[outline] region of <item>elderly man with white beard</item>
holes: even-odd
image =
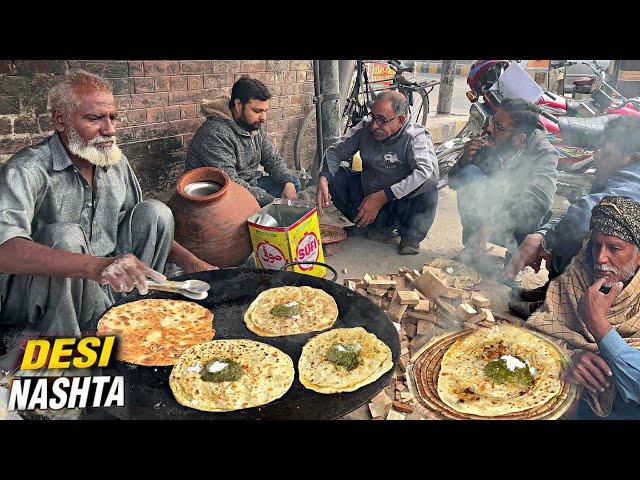
[[[10,369],[18,356],[25,339],[42,335],[78,337],[95,331],[99,319],[108,307],[136,288],[144,295],[148,290],[147,277],[160,281],[168,259],[188,272],[215,269],[173,241],[174,221],[170,208],[156,200],[143,200],[140,185],[129,163],[116,144],[116,110],[114,97],[108,85],[99,77],[84,71],[77,71],[68,75],[50,90],[49,100],[55,133],[44,142],[16,152],[0,170],[0,311],[0,330],[12,333],[3,337],[8,352],[0,361],[0,368]]]
[[[592,210],[590,222],[591,233],[585,240],[581,249],[564,272],[550,283],[543,306],[531,315],[525,326],[544,332],[559,340],[573,351],[572,360],[565,373],[568,379],[582,386],[585,394],[579,408],[580,418],[606,417],[620,419],[640,419],[640,276],[638,272],[640,265],[640,204],[627,197],[608,196],[602,199]]]

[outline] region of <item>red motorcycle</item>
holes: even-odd
[[[574,171],[573,165],[591,156],[594,150],[600,146],[605,125],[615,115],[640,115],[640,100],[625,98],[607,84],[617,98],[608,103],[597,95],[595,100],[577,101],[546,91],[537,102],[541,106],[542,112],[540,122],[546,129],[552,142],[557,147],[560,158],[559,169]],[[481,136],[489,124],[490,119],[502,103],[503,97],[500,89],[491,89],[511,63],[504,60],[481,60],[472,65],[467,80],[470,90],[466,95],[471,103],[469,120],[457,137],[438,146],[436,150],[441,176],[440,189],[447,184],[446,175],[451,167],[461,155],[464,144],[468,140]],[[569,116],[593,108],[595,103],[602,112],[601,115],[590,117]],[[600,75],[597,91],[604,92],[601,83],[605,83]]]
[[[592,150],[599,146],[604,126],[613,115],[640,115],[640,99],[627,99],[604,81],[602,71],[596,79],[589,79],[597,82],[597,87],[590,100],[578,101],[561,96],[548,91],[543,91],[543,95],[536,102],[542,109],[540,121],[555,142],[566,146]],[[466,81],[471,90],[466,94],[471,103],[469,121],[456,138],[439,146],[436,152],[439,159],[446,151],[448,155],[455,153],[449,150],[461,147],[466,140],[480,136],[488,125],[490,119],[501,104],[503,97],[499,89],[491,89],[511,63],[505,60],[481,60],[472,65]],[[597,108],[602,114],[590,117],[574,116],[581,113],[593,111]],[[447,162],[443,161],[443,170],[448,171]],[[576,82],[587,82],[580,79]],[[561,64],[554,64],[555,68]]]

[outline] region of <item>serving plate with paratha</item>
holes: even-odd
[[[291,386],[284,395],[264,405],[227,412],[214,412],[202,411],[181,405],[175,398],[168,383],[172,367],[147,367],[124,362],[114,362],[115,374],[125,375],[125,407],[94,410],[88,409],[87,416],[109,414],[117,418],[134,419],[337,419],[365,404],[388,384],[400,354],[399,338],[394,326],[383,311],[365,298],[343,286],[314,276],[282,271],[242,268],[232,268],[180,276],[175,280],[199,279],[211,284],[208,298],[195,302],[214,313],[215,340],[241,339],[260,342],[274,347],[290,357],[295,367],[295,377]],[[352,392],[324,394],[305,388],[300,382],[297,367],[304,345],[318,334],[340,328],[353,328],[360,327],[373,334],[391,350],[392,367],[376,380]],[[334,299],[338,310],[337,320],[327,330],[273,337],[261,336],[249,330],[244,321],[244,315],[253,301],[265,290],[287,286],[310,287],[322,290]],[[144,297],[134,294],[127,300],[131,301],[149,298],[178,299],[174,293],[155,292]]]
[[[409,385],[419,409],[450,419],[516,420],[529,419],[557,419],[567,411],[575,399],[578,388],[562,378],[561,373],[568,360],[565,353],[556,345],[544,336],[530,330],[506,324],[501,324],[494,327],[475,330],[465,330],[435,338],[412,357],[412,363],[408,368]],[[534,379],[529,385],[511,382],[495,383],[483,371],[488,363],[498,360],[503,355],[512,355],[527,362],[536,369]]]

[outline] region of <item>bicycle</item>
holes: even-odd
[[[411,120],[425,127],[429,111],[429,94],[440,81],[430,80],[419,82],[409,80],[404,77],[404,73],[413,71],[411,67],[406,67],[396,60],[390,60],[385,62],[394,72],[393,77],[377,80],[369,80],[366,66],[377,62],[357,60],[355,66],[349,95],[346,100],[341,119],[342,125],[341,129],[344,135],[352,127],[358,124],[363,118],[369,114],[371,105],[377,97],[378,92],[386,90],[396,90],[403,93],[408,99]],[[294,162],[296,170],[312,170],[318,163],[316,148],[307,148],[316,141],[309,135],[309,131],[316,119],[316,110],[311,110],[304,119],[297,132],[294,147]],[[310,168],[305,169],[303,165],[303,158],[305,165]],[[307,151],[307,156],[303,155],[303,151]],[[384,85],[391,82],[389,86]]]

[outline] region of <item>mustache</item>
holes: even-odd
[[[609,272],[616,274],[620,274],[621,272],[617,269],[608,264],[596,264],[594,268],[596,271]]]
[[[89,146],[94,146],[98,144],[110,142],[116,143],[116,136],[106,136],[98,135],[86,143]]]

